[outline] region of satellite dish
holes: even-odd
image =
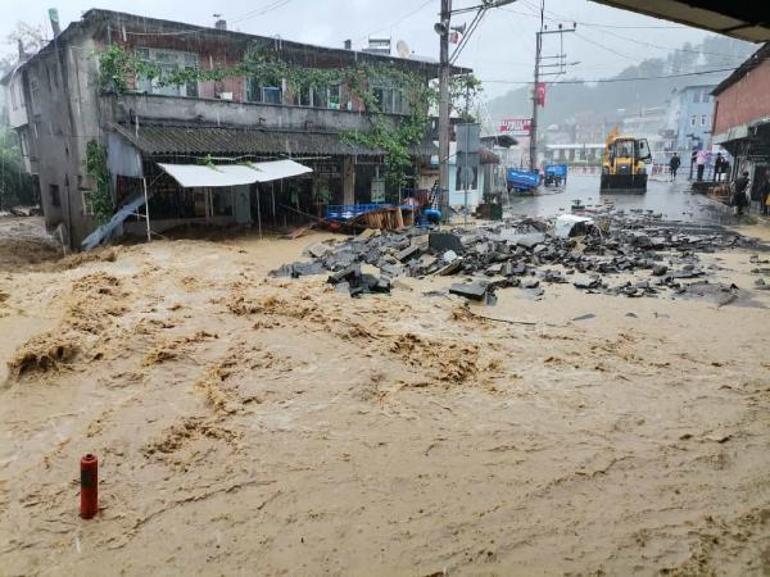
[[[397,55],[402,58],[409,58],[411,55],[411,51],[407,43],[403,40],[399,40],[396,45]]]

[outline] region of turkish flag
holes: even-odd
[[[536,85],[536,92],[535,92],[537,104],[542,107],[546,106],[545,105],[546,91],[546,84],[541,82]]]

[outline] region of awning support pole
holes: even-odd
[[[148,190],[146,177],[143,177],[143,188],[145,204],[145,214],[146,226],[147,242],[151,242],[151,233],[150,216],[149,209]]]
[[[260,240],[264,239],[263,238],[262,228],[261,209],[261,190],[258,184],[257,189],[257,201],[258,223],[258,231]]]
[[[272,210],[273,222],[274,230],[277,230],[277,221],[276,208],[275,193],[274,180],[271,184],[271,188]],[[283,185],[283,181],[281,179],[281,189]]]

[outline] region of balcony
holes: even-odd
[[[207,125],[250,128],[259,127],[278,129],[299,129],[336,131],[355,130],[370,130],[371,123],[366,113],[280,104],[254,103],[243,103],[224,100],[147,94],[125,94],[118,97],[111,95],[103,96],[103,106],[112,112],[112,121],[124,123],[137,116],[140,122],[165,122],[198,123]]]

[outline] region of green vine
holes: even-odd
[[[406,173],[411,165],[411,148],[423,142],[430,122],[430,108],[437,100],[437,90],[423,76],[388,65],[329,68],[302,67],[281,59],[256,47],[249,49],[241,62],[231,67],[216,69],[203,69],[195,67],[179,68],[164,75],[158,64],[143,59],[119,45],[113,45],[99,54],[100,84],[102,90],[119,94],[127,93],[137,78],[150,78],[160,86],[179,86],[199,81],[219,81],[234,77],[246,77],[260,86],[280,85],[284,81],[288,93],[295,95],[306,92],[311,88],[320,89],[338,85],[342,86],[363,103],[372,125],[369,131],[346,131],[342,136],[347,142],[384,151],[385,175],[390,186],[396,189],[404,185]],[[468,112],[471,98],[475,98],[480,90],[480,82],[473,74],[453,77],[450,87],[450,96],[453,103],[465,101],[464,112]],[[398,115],[386,114],[381,108],[375,91],[378,87],[399,90],[406,105],[406,114]]]
[[[110,191],[110,177],[107,165],[107,148],[99,144],[94,139],[88,142],[86,149],[86,168],[88,175],[94,179],[96,185],[96,189],[86,193],[86,199],[100,224],[107,222],[111,217],[114,211],[114,207]]]

